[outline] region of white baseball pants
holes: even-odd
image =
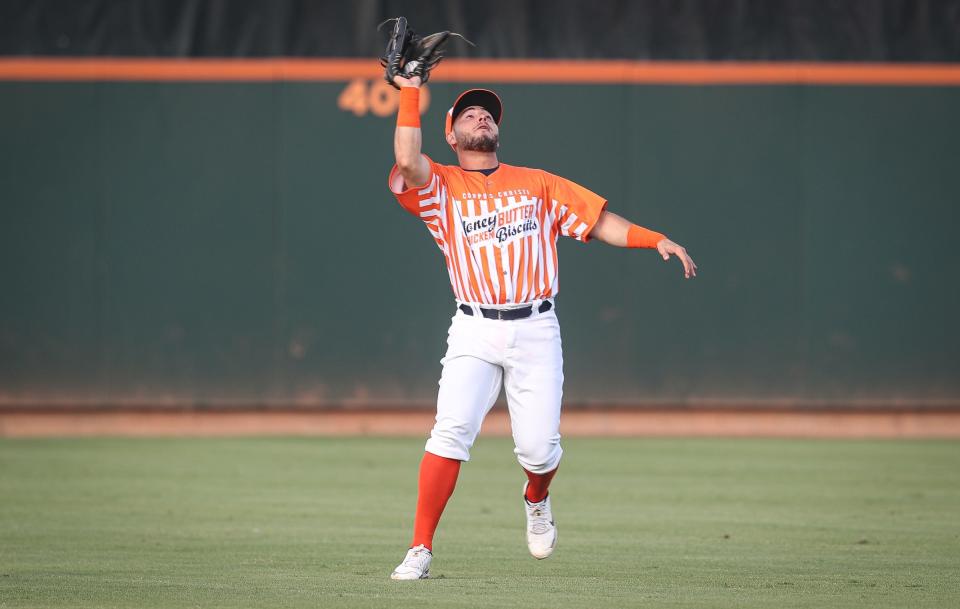
[[[553,309],[543,314],[537,312],[537,301],[532,317],[510,321],[485,319],[476,314],[471,317],[458,310],[451,321],[438,394],[436,423],[425,446],[426,451],[444,457],[465,461],[469,460],[471,448],[481,428],[483,420],[498,398],[502,385],[506,393],[517,460],[523,468],[534,473],[547,473],[558,466],[562,454],[559,429],[563,381],[561,340],[558,320]]]

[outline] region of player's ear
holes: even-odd
[[[456,138],[454,133],[452,129],[450,132],[446,134],[446,140],[450,146],[452,146],[455,150],[456,146]]]

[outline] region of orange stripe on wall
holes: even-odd
[[[610,60],[497,60],[447,59],[433,73],[432,80],[438,82],[461,82],[603,84],[673,84],[677,85],[764,84],[935,86],[960,86],[960,64],[895,64],[827,63],[673,62]],[[357,78],[381,78],[383,71],[376,59],[224,59],[16,58],[0,58],[0,80],[7,81],[315,81],[345,81]]]

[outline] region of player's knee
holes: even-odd
[[[524,469],[533,473],[546,473],[555,469],[559,464],[562,453],[559,435],[552,437],[535,440],[518,442],[515,451],[519,463]]]
[[[468,422],[449,419],[443,419],[436,422],[426,445],[426,450],[440,456],[465,461],[469,461],[470,451],[477,433]]]

